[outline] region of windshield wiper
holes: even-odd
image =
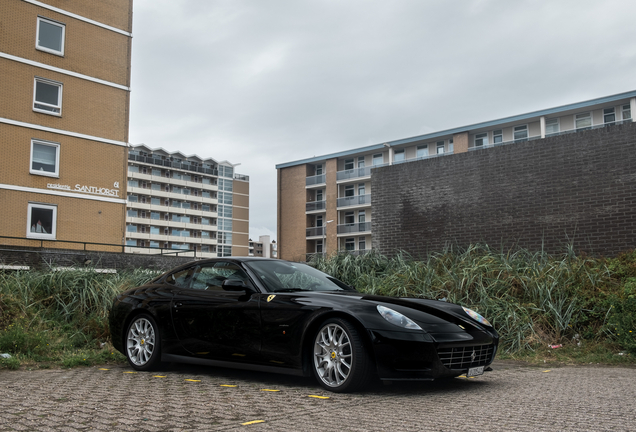
[[[304,291],[308,291],[301,288],[282,288],[284,289],[279,289],[272,292],[291,292]]]

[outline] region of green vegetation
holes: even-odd
[[[636,354],[636,252],[627,253],[612,259],[595,259],[584,256],[576,256],[570,248],[560,256],[552,256],[544,252],[532,252],[521,249],[513,251],[496,251],[486,246],[475,245],[465,249],[449,249],[441,253],[433,254],[425,261],[416,261],[403,253],[391,259],[375,254],[356,256],[345,254],[314,261],[313,265],[365,293],[392,296],[403,296],[442,299],[472,308],[489,319],[501,335],[500,355],[506,358],[519,358],[530,361],[549,360],[580,363],[598,362],[609,363],[633,362]],[[563,345],[554,350],[547,345]]]
[[[0,272],[0,353],[10,354],[11,358],[0,358],[0,368],[16,369],[21,366],[50,367],[101,364],[111,361],[123,361],[124,357],[112,348],[109,342],[108,315],[113,298],[121,291],[144,283],[155,275],[142,270],[128,273],[106,274],[87,269],[60,271],[10,271]]]
[[[406,296],[445,299],[474,309],[489,319],[502,336],[499,358],[533,362],[633,364],[636,357],[636,250],[608,260],[574,255],[570,249],[560,256],[524,250],[500,251],[477,245],[466,249],[451,249],[432,255],[425,261],[415,261],[403,253],[392,259],[375,254],[356,256],[343,254],[315,261],[313,265],[366,293],[394,296]],[[68,367],[124,361],[124,357],[111,347],[107,316],[113,298],[121,291],[144,283],[156,275],[143,270],[111,274],[78,269],[67,271],[0,271],[0,353],[9,353],[11,358],[0,358],[0,368],[14,369],[22,367]],[[547,345],[563,345],[556,350]]]

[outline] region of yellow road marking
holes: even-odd
[[[166,376],[155,375],[152,377],[161,378],[165,378]]]
[[[199,382],[202,380],[189,379],[185,379],[185,381],[192,382]]]
[[[278,392],[281,390],[273,389],[261,389],[261,391],[274,392]]]
[[[543,371],[544,373],[551,372],[551,370],[545,370]]]
[[[111,369],[101,368],[97,369],[99,370],[106,371],[110,370]]]
[[[308,395],[308,397],[322,399],[329,399],[330,397],[314,395]]]
[[[131,374],[135,374],[138,372],[130,371],[125,371],[123,373]]]
[[[227,385],[223,384],[219,386],[224,387],[231,387],[233,388],[238,386],[236,385]]]
[[[255,421],[251,421],[240,424],[243,425],[249,425],[254,424],[266,422],[263,420],[253,420]]]

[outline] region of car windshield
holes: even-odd
[[[355,290],[342,282],[328,275],[305,264],[282,261],[250,261],[245,263],[255,273],[270,292],[316,291],[353,291]]]

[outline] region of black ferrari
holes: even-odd
[[[352,391],[377,378],[384,380],[430,380],[447,377],[480,375],[487,371],[496,354],[499,337],[492,325],[475,311],[443,301],[412,298],[396,298],[362,294],[344,283],[305,264],[273,259],[242,257],[231,257],[197,261],[176,268],[140,287],[131,289],[116,297],[109,317],[110,329],[114,346],[126,356],[131,366],[138,371],[159,368],[162,362],[176,362],[237,368],[309,376],[313,374],[323,387],[334,392]]]

